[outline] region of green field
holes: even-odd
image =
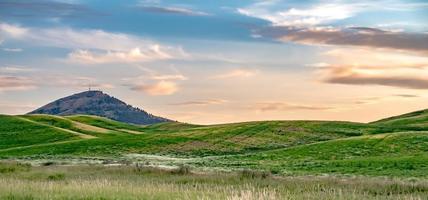
[[[144,126],[127,124],[99,117],[82,115],[62,117],[45,115],[0,116],[0,159],[30,164],[37,167],[20,167],[12,173],[0,173],[0,186],[7,183],[20,184],[26,188],[35,186],[31,190],[42,192],[45,189],[37,184],[59,187],[63,180],[52,182],[37,178],[32,179],[32,173],[37,174],[54,173],[42,165],[46,163],[56,163],[54,169],[63,174],[69,182],[86,180],[80,180],[78,175],[65,173],[63,165],[71,165],[77,168],[87,166],[100,167],[114,184],[126,185],[123,178],[115,177],[120,170],[125,170],[126,177],[143,185],[152,183],[146,179],[130,178],[135,172],[127,172],[135,165],[156,169],[160,167],[172,169],[182,166],[190,167],[196,174],[185,176],[178,176],[167,173],[144,174],[144,177],[162,176],[162,180],[152,182],[167,187],[173,187],[172,191],[177,191],[196,181],[208,194],[217,195],[216,189],[221,190],[219,198],[236,195],[227,192],[242,191],[246,181],[250,182],[250,196],[265,195],[260,184],[267,187],[269,192],[278,197],[286,197],[287,193],[277,193],[280,187],[291,187],[290,191],[295,195],[297,186],[290,185],[290,178],[308,185],[307,189],[309,194],[329,199],[339,191],[347,193],[354,188],[355,198],[348,199],[376,199],[376,195],[364,192],[368,188],[359,185],[364,178],[378,185],[378,178],[399,179],[406,189],[409,180],[425,181],[428,177],[428,111],[421,111],[369,123],[361,123],[330,121],[264,121],[202,126],[175,122]],[[347,177],[357,182],[351,187],[341,188],[333,177]],[[239,178],[244,170],[256,177],[268,175],[268,179],[255,181]],[[405,199],[421,199],[418,192],[402,192],[393,197],[399,199],[402,194]],[[333,193],[321,192],[312,188],[321,183],[334,189]],[[192,198],[198,198],[198,190],[186,189]],[[127,188],[132,191],[147,195],[153,191]],[[11,195],[17,198],[24,194],[9,188]],[[224,179],[232,182],[223,182],[211,173],[221,174]],[[108,187],[86,192],[96,195]],[[66,189],[71,194],[80,186],[71,186]],[[387,193],[385,188],[384,193],[377,191],[381,199]],[[97,174],[95,180],[102,179],[101,174]],[[108,165],[123,166],[109,169]],[[43,199],[47,196],[35,196],[36,199]],[[56,198],[56,191],[48,191]],[[386,185],[399,183],[387,181]],[[286,177],[280,180],[270,177]],[[184,199],[183,193],[176,196]],[[427,191],[426,182],[422,190]],[[187,184],[178,184],[177,181],[182,181]],[[171,197],[169,192],[163,198]],[[331,179],[323,179],[327,174]]]

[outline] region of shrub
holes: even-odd
[[[56,163],[52,161],[46,161],[48,162],[44,162],[40,165],[45,166],[49,166],[57,164]]]
[[[65,179],[65,175],[61,173],[59,173],[57,174],[49,175],[48,178],[48,180],[55,181],[63,180]]]

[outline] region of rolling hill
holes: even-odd
[[[143,155],[167,156],[167,161],[160,164],[174,165],[178,162],[198,167],[220,169],[252,169],[267,170],[273,173],[286,174],[351,174],[381,176],[408,176],[425,177],[428,169],[428,135],[424,122],[428,122],[424,111],[417,114],[409,114],[366,124],[362,123],[327,121],[264,121],[202,126],[175,122],[168,122],[145,126],[141,126],[124,123],[97,116],[83,115],[60,116],[44,115],[0,116],[0,158],[21,159],[30,157],[34,159],[89,158],[137,161],[148,160],[152,161],[151,157],[147,158]],[[142,157],[129,157],[129,155],[141,155]]]
[[[85,115],[94,115],[104,117],[118,121],[123,122],[137,124],[152,124],[171,121],[171,120],[150,114],[143,110],[131,106],[118,99],[106,94],[101,91],[86,91],[59,99],[37,109],[28,114],[44,114],[65,116],[82,114]]]

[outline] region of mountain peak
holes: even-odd
[[[150,114],[143,110],[129,105],[124,102],[101,91],[97,90],[90,90],[71,95],[52,102],[33,111],[27,114],[45,114],[66,116],[67,115],[74,115],[78,114],[95,115],[123,122],[137,124],[151,124],[170,121],[171,120]]]

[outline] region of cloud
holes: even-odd
[[[251,107],[253,109],[257,109],[255,110],[263,112],[274,111],[280,111],[299,110],[313,110],[317,111],[322,110],[328,110],[332,109],[331,107],[321,106],[307,105],[303,104],[299,104],[280,102],[260,102]]]
[[[95,64],[111,62],[128,62],[147,61],[176,58],[188,56],[181,47],[173,47],[164,45],[135,36],[121,33],[115,33],[107,32],[102,30],[90,29],[77,30],[69,28],[48,28],[44,29],[38,28],[25,28],[18,25],[13,25],[5,23],[0,23],[0,37],[7,39],[21,41],[33,45],[52,47],[71,49],[76,49],[68,55],[68,60],[74,62],[81,62],[89,64]]]
[[[101,15],[101,13],[96,12],[83,5],[74,3],[57,1],[40,0],[36,1],[26,0],[19,1],[11,0],[2,0],[0,3],[0,16],[4,17],[25,18],[41,18],[64,17],[79,17],[88,16]]]
[[[206,100],[188,101],[181,102],[169,104],[169,105],[186,106],[201,106],[214,105],[223,104],[229,101],[221,99],[208,99]]]
[[[19,48],[4,48],[1,50],[8,52],[20,52],[24,50],[20,48]]]
[[[28,29],[17,25],[10,24],[4,23],[0,23],[0,36],[6,37],[19,38],[24,36],[28,34]]]
[[[157,74],[159,75],[152,75],[152,77],[151,78],[155,80],[187,80],[188,78],[181,74],[165,74],[161,75]]]
[[[139,69],[143,71],[145,74],[141,76],[134,78],[125,78],[125,80],[132,80],[141,81],[145,79],[158,80],[178,81],[180,81],[187,80],[188,78],[179,72],[177,69],[173,68],[173,71],[175,71],[175,73],[161,73],[151,69],[145,67],[139,66]]]
[[[89,64],[112,63],[119,62],[144,62],[148,61],[169,59],[174,57],[168,53],[163,51],[159,45],[153,45],[142,51],[140,48],[135,48],[128,51],[109,51],[105,53],[96,53],[91,51],[85,50],[78,50],[71,52],[68,56],[68,60],[76,62],[84,63]]]
[[[25,67],[19,66],[0,66],[0,72],[7,73],[14,73],[29,72],[36,71],[36,69],[32,68]]]
[[[160,73],[154,70],[143,67],[138,68],[145,72],[145,74],[140,76],[128,78],[121,79],[127,83],[123,85],[130,87],[131,90],[144,92],[148,94],[153,96],[166,95],[171,95],[179,91],[178,81],[183,81],[189,79],[183,75],[174,68],[175,73]]]
[[[345,49],[337,49],[331,50],[323,54],[334,64],[325,63],[320,67],[316,68],[317,76],[320,77],[321,81],[328,83],[354,85],[378,85],[414,89],[428,89],[428,70],[428,58],[423,56],[419,56],[394,52],[364,49],[359,49],[347,48]]]
[[[254,76],[259,72],[258,70],[250,69],[235,69],[222,74],[216,75],[211,78],[215,79],[219,79],[236,78],[246,78]]]
[[[5,91],[27,90],[28,90],[36,88],[35,82],[26,77],[20,76],[8,76],[0,75],[0,92]]]
[[[191,16],[209,16],[210,14],[205,12],[194,10],[188,8],[176,7],[169,7],[151,6],[139,6],[140,9],[147,12],[157,13],[164,14],[173,14]]]
[[[354,72],[350,72],[346,73],[342,72],[338,73],[333,72],[330,76],[324,80],[324,82],[331,83],[339,84],[362,85],[378,85],[399,87],[413,89],[428,89],[428,78],[423,77],[405,76],[398,76],[378,75],[365,74]]]
[[[371,1],[357,1],[353,2],[339,1],[330,1],[333,3],[328,3],[325,1],[314,1],[317,3],[302,3],[302,4],[278,0],[271,0],[269,1],[257,1],[249,6],[242,8],[238,8],[237,12],[243,15],[261,19],[268,21],[274,26],[282,26],[305,27],[328,24],[333,22],[350,18],[362,12],[379,11],[383,11],[387,10],[405,12],[412,11],[420,9],[424,9],[428,7],[428,3],[424,2],[404,2],[391,0]]]
[[[407,94],[394,94],[396,95],[392,95],[396,97],[409,98],[419,98],[420,96],[419,95]]]
[[[412,33],[387,31],[379,29],[364,27],[337,28],[325,27],[302,28],[288,27],[270,27],[265,29],[259,30],[257,34],[270,38],[285,42],[293,42],[314,45],[332,45],[355,46],[400,50],[418,52],[426,54],[428,53],[428,33]]]
[[[136,85],[131,88],[131,90],[140,91],[142,91],[150,95],[154,96],[165,95],[169,95],[173,94],[178,91],[178,87],[176,83],[171,81],[162,81],[164,80],[151,84],[144,84]]]
[[[351,17],[356,13],[361,11],[365,5],[359,4],[334,4],[336,3],[314,5],[308,8],[293,8],[295,7],[281,9],[280,1],[271,1],[271,3],[262,2],[257,3],[250,6],[246,8],[237,8],[238,13],[248,16],[263,19],[271,22],[273,26],[303,26],[323,24],[332,21],[345,19]]]

